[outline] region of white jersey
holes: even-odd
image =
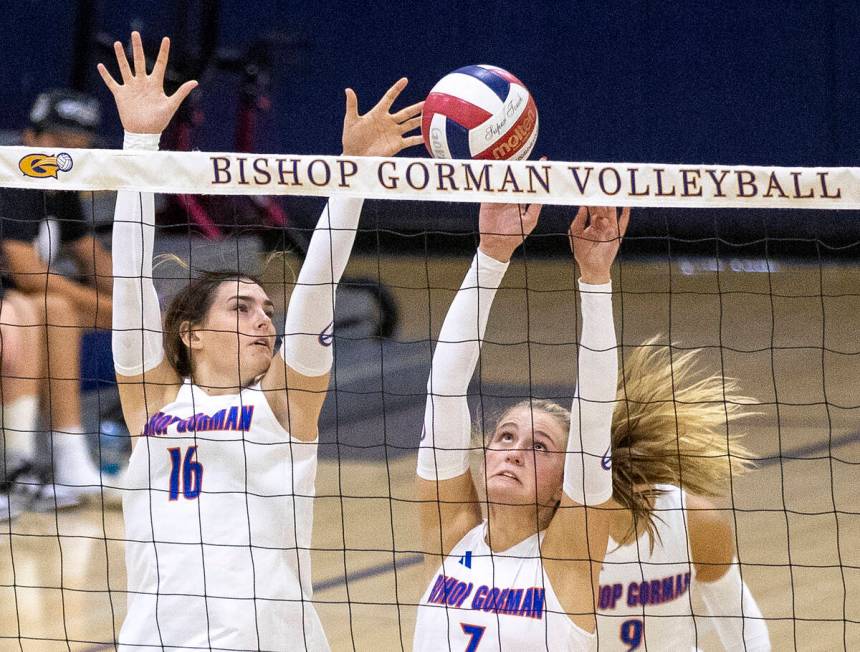
[[[317,442],[304,443],[291,437],[278,422],[258,384],[235,395],[210,396],[186,380],[175,399],[150,418],[130,460],[123,503],[126,534],[126,562],[128,573],[128,612],[119,637],[120,651],[197,649],[214,650],[328,650],[328,645],[312,599],[310,553]]]
[[[655,499],[656,533],[652,552],[648,534],[643,533],[636,541],[620,547],[610,538],[600,577],[600,588],[598,604],[598,647],[600,651],[651,651],[674,650],[681,652],[697,649],[697,631],[693,619],[690,599],[691,561],[689,553],[684,493],[678,488],[668,485],[657,485],[665,492]]]
[[[564,611],[543,569],[539,549],[544,533],[535,534],[504,552],[493,553],[486,542],[486,521],[465,535],[446,558],[419,602],[413,648],[415,652],[437,652],[450,650],[455,652],[508,651],[576,651],[593,649],[594,636],[575,625]]]

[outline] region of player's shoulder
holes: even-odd
[[[731,509],[718,507],[713,501],[708,498],[692,494],[684,493],[683,498],[691,530],[696,529],[709,537],[728,537],[733,538],[732,531],[733,518]]]
[[[730,508],[719,508],[710,499],[688,493],[685,497],[692,562],[697,566],[697,574],[706,576],[713,574],[722,575],[722,568],[733,561],[735,554],[735,543],[732,514]]]
[[[486,538],[486,521],[483,520],[474,527],[466,532],[458,542],[453,547],[449,555],[460,555],[465,550],[469,550],[476,551],[486,545],[485,536]]]

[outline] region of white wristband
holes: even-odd
[[[137,133],[125,131],[124,134],[123,149],[128,150],[138,150],[157,151],[159,148],[161,134],[147,133]]]

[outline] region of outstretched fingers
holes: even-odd
[[[166,71],[170,48],[170,42],[169,38],[165,36],[162,40],[155,64],[151,76],[156,80],[159,85],[163,85],[164,78]]]
[[[422,136],[413,136],[409,137],[402,138],[403,149],[410,147],[421,145],[424,141]]]
[[[118,89],[120,88],[120,84],[111,76],[104,64],[100,63],[96,66],[98,71],[105,84],[110,91],[115,94]]]
[[[133,76],[123,47],[121,42],[117,41],[114,44],[114,50],[123,84],[130,82]]]
[[[167,69],[170,49],[170,41],[167,37],[163,38],[151,74],[147,75],[147,65],[141,37],[138,32],[133,32],[131,38],[131,65],[120,41],[113,45],[123,83],[118,83],[103,64],[98,64],[98,70],[104,82],[114,96],[122,125],[126,131],[138,133],[161,133],[170,121],[180,105],[197,85],[195,80],[186,81],[170,96],[166,95],[163,87]]]
[[[345,91],[345,100],[346,102],[345,113],[348,118],[353,119],[358,117],[358,102],[357,97],[353,89],[347,88]]]
[[[399,123],[421,115],[424,105],[424,101],[421,101],[400,110],[392,115],[392,118]]]
[[[403,77],[396,82],[386,92],[374,108],[387,113],[393,104],[408,84],[407,78]]]
[[[143,76],[147,75],[145,58],[141,36],[139,32],[135,31],[132,34],[132,49],[134,65],[135,66],[134,75]]]
[[[420,116],[409,119],[399,125],[401,134],[404,134],[414,130],[420,127],[422,118]]]
[[[198,82],[195,80],[190,80],[181,85],[179,89],[172,95],[169,97],[173,113],[177,110],[179,106],[191,92],[193,90],[198,86]]]

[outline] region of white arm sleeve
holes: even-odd
[[[694,581],[692,586],[693,596],[703,603],[712,625],[725,649],[729,652],[769,652],[771,648],[767,626],[761,611],[747,586],[742,580],[737,563],[733,563],[728,572],[715,582]]]
[[[423,430],[418,454],[417,473],[419,477],[432,481],[446,480],[464,474],[469,466],[468,453],[471,435],[471,421],[467,399],[467,389],[477,363],[492,301],[509,265],[483,254],[479,249],[448,311],[434,352],[428,386]]]
[[[604,503],[612,496],[611,447],[611,427],[616,398],[618,369],[617,346],[612,307],[612,282],[602,285],[590,285],[580,281],[582,320],[582,332],[579,349],[577,390],[573,400],[565,466],[563,489],[566,495],[578,504],[595,506]]]
[[[139,375],[158,366],[164,358],[162,327],[160,306],[152,279],[152,265],[155,225],[153,193],[118,191],[112,234],[113,295],[112,328],[112,346],[115,371],[120,375],[131,376]],[[160,134],[139,134],[125,133],[124,149],[157,150]]]
[[[333,359],[332,349],[335,296],[338,284],[349,260],[355,238],[363,202],[361,198],[332,197],[328,202],[316,226],[295,287],[290,298],[286,319],[284,343],[281,349],[285,362],[293,369],[306,376],[319,376],[327,373],[331,370]]]

